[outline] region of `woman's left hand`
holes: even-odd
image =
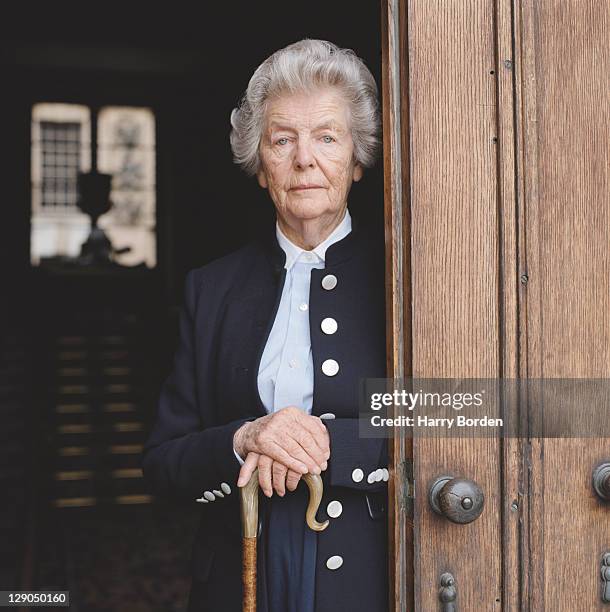
[[[279,496],[284,497],[287,488],[290,491],[294,491],[297,487],[302,475],[295,471],[288,468],[278,461],[276,461],[266,455],[250,452],[247,456],[244,464],[241,469],[237,484],[243,487],[249,480],[254,471],[258,466],[258,472],[259,484],[264,493],[267,497],[271,497],[274,490]],[[323,466],[325,470],[327,466],[326,461]]]

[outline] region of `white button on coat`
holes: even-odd
[[[375,471],[375,481],[378,482],[382,481],[383,477],[383,469],[380,468]]]
[[[227,483],[223,482],[222,484],[221,482],[221,488],[224,493],[228,495],[231,494],[231,488]]]
[[[214,494],[213,493],[209,491],[205,491],[204,494],[205,499],[206,499],[209,501],[215,501],[216,498]]]
[[[358,468],[357,468],[353,470],[352,475],[352,480],[357,483],[361,482],[362,481],[364,477],[364,473],[362,469]]]
[[[330,376],[334,376],[338,373],[339,369],[339,365],[337,361],[333,359],[326,359],[322,364],[322,371],[325,375]]]
[[[340,568],[341,567],[343,563],[343,559],[340,555],[335,555],[327,559],[326,564],[327,568],[331,570],[335,570]]]
[[[389,472],[387,468],[383,468],[383,481],[386,481],[386,483],[389,479]]]
[[[322,287],[326,290],[330,290],[334,289],[337,285],[337,278],[335,275],[329,274],[327,275],[326,275],[322,278],[321,283]]]
[[[203,497],[196,499],[196,502],[203,503],[210,503]]]
[[[213,490],[213,492],[215,496],[220,498],[224,498],[224,494],[219,490]]]
[[[376,471],[374,471],[370,473],[369,474],[367,477],[367,482],[370,484],[374,484],[372,483],[376,482]]]
[[[335,417],[337,416],[333,413],[324,413],[318,417],[321,419],[330,420],[337,418]]]
[[[336,500],[332,500],[328,505],[326,511],[329,517],[333,518],[337,518],[341,515],[342,511],[342,504]]]
[[[328,335],[334,334],[337,331],[338,327],[337,321],[334,319],[329,317],[321,320],[321,328],[324,333]]]

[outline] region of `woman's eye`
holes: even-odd
[[[332,136],[326,135],[324,136],[323,137],[323,142],[327,143],[331,143],[334,142],[334,138]]]
[[[282,145],[282,146],[287,144],[288,142],[288,138],[284,137],[280,138],[276,141],[277,144]]]

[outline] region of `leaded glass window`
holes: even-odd
[[[113,175],[111,197],[113,208],[99,219],[99,225],[117,247],[128,245],[132,247],[132,252],[122,256],[122,262],[127,264],[136,263],[143,258],[153,267],[155,259],[155,129],[154,115],[149,109],[129,107],[106,107],[100,111],[98,123],[98,166],[100,171]]]
[[[50,257],[60,255],[77,255],[81,245],[88,235],[90,225],[88,216],[80,212],[76,205],[76,184],[77,172],[89,172],[91,160],[90,125],[91,115],[89,108],[84,105],[41,103],[33,106],[32,112],[31,135],[31,259],[32,264],[37,265],[42,257]]]
[[[40,125],[41,139],[42,169],[42,206],[75,206],[77,199],[77,177],[80,166],[80,144],[81,124],[77,122],[41,121]]]

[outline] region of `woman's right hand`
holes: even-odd
[[[301,474],[310,473],[319,474],[325,469],[330,455],[330,442],[328,432],[320,417],[309,415],[296,407],[290,406],[273,413],[245,423],[235,432],[233,441],[235,450],[241,457],[245,457],[251,452],[266,456],[284,465],[288,469]]]
[[[301,478],[302,474],[288,468],[279,462],[272,459],[265,455],[260,455],[254,452],[250,452],[241,468],[237,484],[238,487],[243,487],[249,482],[255,469],[258,469],[258,475],[259,485],[263,492],[267,497],[271,497],[274,490],[281,497],[285,496],[286,490],[293,491],[296,489]]]

